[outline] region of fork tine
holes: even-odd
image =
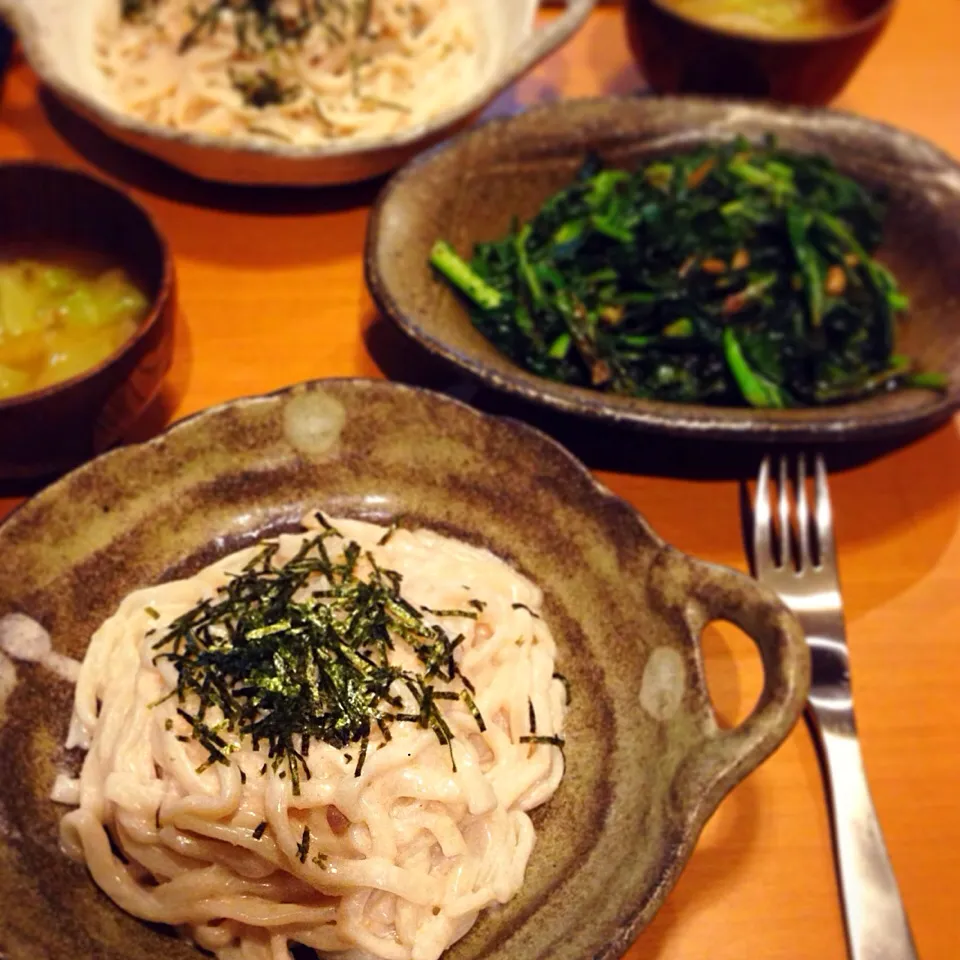
[[[835,566],[835,549],[833,529],[832,511],[825,462],[822,454],[817,454],[815,460],[815,501],[814,505],[817,537],[819,542],[818,552],[821,566]]]
[[[797,538],[799,557],[798,570],[803,571],[811,564],[811,536],[809,500],[806,489],[806,455],[801,453],[798,458],[797,466],[796,491],[797,515]]]
[[[757,577],[761,577],[774,566],[771,545],[771,523],[772,519],[769,489],[770,481],[770,456],[764,456],[759,467],[753,510],[753,556],[754,572]]]
[[[778,484],[779,490],[778,505],[779,527],[779,567],[790,567],[791,561],[790,534],[791,530],[791,507],[789,497],[789,466],[788,459],[784,454],[779,459],[779,473]]]

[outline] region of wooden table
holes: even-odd
[[[123,183],[154,213],[176,255],[182,307],[175,367],[161,400],[139,432],[153,432],[164,422],[217,402],[319,376],[384,375],[376,361],[407,348],[377,321],[362,281],[360,257],[373,186],[291,197],[203,188],[107,144],[58,110],[41,109],[33,76],[21,63],[9,75],[0,110],[0,155],[87,164],[92,160]],[[954,960],[960,953],[960,751],[958,747],[960,663],[960,437],[954,423],[902,451],[836,476],[833,486],[863,749],[879,811],[923,960]],[[675,892],[628,955],[635,960],[843,960],[845,949],[821,779],[808,732],[801,725],[777,754],[728,798],[708,827]],[[955,0],[910,0],[901,4],[890,28],[836,105],[912,129],[960,156],[960,4]],[[668,540],[709,560],[743,567],[735,483],[600,472],[603,481],[638,507]],[[500,110],[550,97],[636,90],[641,83],[630,61],[616,10],[599,10],[578,37],[499,103]],[[749,642],[734,633],[711,630],[706,639],[706,653],[719,713],[730,721],[746,715],[759,689],[760,666]],[[429,380],[437,374],[413,359],[409,377]],[[0,501],[0,516],[18,501]]]

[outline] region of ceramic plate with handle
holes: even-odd
[[[30,616],[50,631],[57,652],[81,658],[93,630],[131,589],[190,572],[250,539],[294,525],[309,509],[375,519],[400,516],[487,547],[531,577],[545,591],[545,615],[558,643],[558,667],[570,680],[572,695],[566,731],[566,774],[555,797],[533,815],[538,837],[522,891],[503,908],[485,913],[469,934],[445,955],[451,960],[577,960],[618,957],[660,905],[691,854],[699,832],[724,795],[777,747],[800,715],[808,684],[808,655],[797,623],[771,592],[739,573],[690,558],[663,543],[632,508],[600,486],[562,447],[523,424],[486,416],[440,395],[382,382],[333,379],[227,404],[184,421],[153,441],[108,453],[49,487],[0,525],[0,618],[15,611]],[[0,914],[0,951],[7,960],[137,960],[197,958],[194,948],[125,914],[98,891],[84,868],[66,859],[58,847],[59,807],[48,798],[56,773],[68,759],[62,748],[72,704],[72,687],[40,664],[4,661],[0,726],[0,899],[10,907]],[[735,730],[719,729],[708,698],[698,639],[706,622],[730,619],[754,638],[764,662],[764,687],[754,712]]]

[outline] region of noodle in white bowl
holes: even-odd
[[[95,54],[108,99],[122,112],[159,127],[234,140],[272,141],[309,147],[351,138],[364,139],[383,137],[425,122],[464,101],[482,82],[482,57],[478,42],[479,27],[470,0],[107,0],[96,33]]]
[[[519,891],[536,836],[528,812],[553,796],[563,774],[562,734],[568,694],[555,666],[556,646],[541,612],[542,591],[494,554],[428,530],[410,530],[317,515],[304,522],[305,531],[237,552],[190,578],[132,592],[94,635],[80,671],[68,744],[87,750],[79,780],[58,777],[53,798],[77,807],[62,818],[61,839],[68,854],[86,863],[95,881],[120,907],[145,920],[178,926],[222,960],[289,960],[291,943],[356,959],[433,960],[469,930],[484,907],[507,901]],[[240,620],[231,606],[239,596],[260,598],[255,620]],[[288,705],[303,702],[299,728],[289,727]],[[381,683],[383,698],[367,695]]]

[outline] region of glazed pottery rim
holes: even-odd
[[[514,428],[534,435],[537,440],[551,446],[574,469],[590,482],[596,494],[626,506],[635,517],[646,534],[661,548],[670,546],[656,531],[641,512],[594,477],[589,468],[563,444],[537,427],[517,417],[487,413],[458,398],[441,391],[383,378],[347,375],[331,377],[309,378],[259,394],[246,394],[224,400],[185,415],[145,440],[118,445],[100,453],[73,468],[15,506],[0,522],[1,529],[12,516],[36,499],[54,495],[70,478],[85,472],[111,458],[128,455],[133,451],[155,446],[167,437],[192,426],[197,422],[235,407],[273,400],[331,383],[353,387],[387,388],[398,392],[430,397],[449,404],[480,421],[502,421]]]
[[[150,123],[103,102],[47,66],[48,57],[35,20],[25,29],[25,17],[16,6],[12,8],[11,19],[29,61],[44,83],[63,99],[80,107],[82,111],[129,134],[170,144],[246,157],[301,161],[370,157],[430,140],[481,110],[538,62],[563,45],[581,26],[595,5],[596,0],[566,0],[560,17],[570,14],[569,30],[559,34],[554,43],[539,51],[535,60],[526,64],[517,56],[526,48],[535,49],[538,29],[535,23],[531,33],[504,61],[500,70],[492,73],[456,104],[412,126],[383,136],[344,138],[323,144],[305,145],[226,138],[202,132],[169,128]],[[542,8],[544,0],[536,0],[535,14]],[[0,11],[4,6],[4,0],[0,0]]]
[[[764,658],[764,692],[771,677],[789,680],[788,688],[767,702],[775,709],[767,728],[759,730],[753,741],[733,742],[761,709],[764,694],[746,719],[731,728],[698,733],[692,753],[705,759],[711,746],[725,745],[726,761],[715,775],[696,774],[689,785],[704,788],[700,793],[692,792],[681,806],[671,829],[663,835],[671,840],[656,877],[641,896],[624,894],[617,915],[602,922],[603,945],[592,960],[612,960],[621,956],[666,900],[691,858],[706,823],[714,815],[723,799],[782,744],[802,713],[809,676],[809,657],[799,624],[775,594],[747,576],[678,550],[663,540],[637,508],[602,484],[574,454],[541,430],[515,418],[488,414],[444,393],[394,381],[365,377],[337,377],[307,380],[263,394],[234,398],[185,416],[150,439],[110,450],[67,473],[18,507],[0,522],[2,531],[18,513],[33,504],[43,507],[46,501],[62,497],[68,484],[99,468],[104,463],[147,450],[162,451],[169,437],[236,408],[293,398],[334,385],[351,390],[380,390],[394,394],[410,394],[448,406],[460,417],[496,425],[525,436],[557,453],[564,471],[572,471],[583,482],[595,509],[600,503],[614,504],[647,542],[654,558],[677,556],[694,571],[732,576],[740,591],[732,602],[745,608],[751,603],[776,614],[782,635],[784,648],[769,665]],[[686,627],[684,640],[694,649],[700,681],[706,683],[698,634]],[[705,602],[705,593],[719,582],[707,580],[700,590],[684,587],[687,598]],[[705,622],[728,618],[730,614],[704,609]]]
[[[641,3],[647,3],[661,13],[683,23],[687,26],[712,35],[719,39],[751,43],[761,46],[780,48],[800,45],[811,46],[849,39],[869,32],[890,17],[899,0],[884,0],[871,12],[848,25],[810,35],[789,36],[777,34],[761,34],[738,28],[719,25],[707,19],[698,19],[685,12],[671,8],[666,0],[624,0],[627,11]]]
[[[155,220],[142,204],[103,177],[74,166],[61,165],[40,161],[25,161],[13,160],[0,162],[0,179],[9,172],[34,171],[92,182],[107,190],[140,216],[159,249],[160,277],[156,294],[151,298],[147,312],[133,335],[105,358],[93,366],[67,379],[30,392],[0,399],[0,414],[28,407],[33,403],[67,393],[80,384],[93,380],[133,351],[153,330],[170,304],[175,284],[175,268],[168,244]]]
[[[906,141],[923,148],[937,163],[955,172],[960,183],[960,159],[918,134],[849,111],[818,106],[765,103],[741,98],[645,94],[586,97],[535,105],[518,114],[490,118],[415,157],[397,171],[376,198],[368,222],[364,258],[366,284],[379,310],[393,321],[410,339],[480,383],[539,407],[594,421],[680,438],[701,437],[730,442],[836,443],[851,439],[898,440],[943,423],[960,407],[960,382],[951,385],[931,403],[919,409],[900,409],[865,413],[862,404],[848,403],[827,407],[780,410],[688,404],[620,397],[621,404],[610,403],[606,393],[539,377],[501,354],[506,370],[499,370],[469,350],[455,348],[443,337],[427,331],[417,317],[401,309],[391,287],[381,274],[378,251],[381,234],[391,229],[384,224],[384,212],[396,194],[446,152],[458,149],[491,131],[519,124],[534,125],[540,116],[561,116],[572,109],[592,113],[652,102],[713,110],[738,109],[762,115],[772,114],[812,121],[823,115],[867,129],[886,140]],[[827,419],[810,419],[803,415],[813,410],[834,413]],[[692,126],[685,133],[700,135],[701,129]]]

